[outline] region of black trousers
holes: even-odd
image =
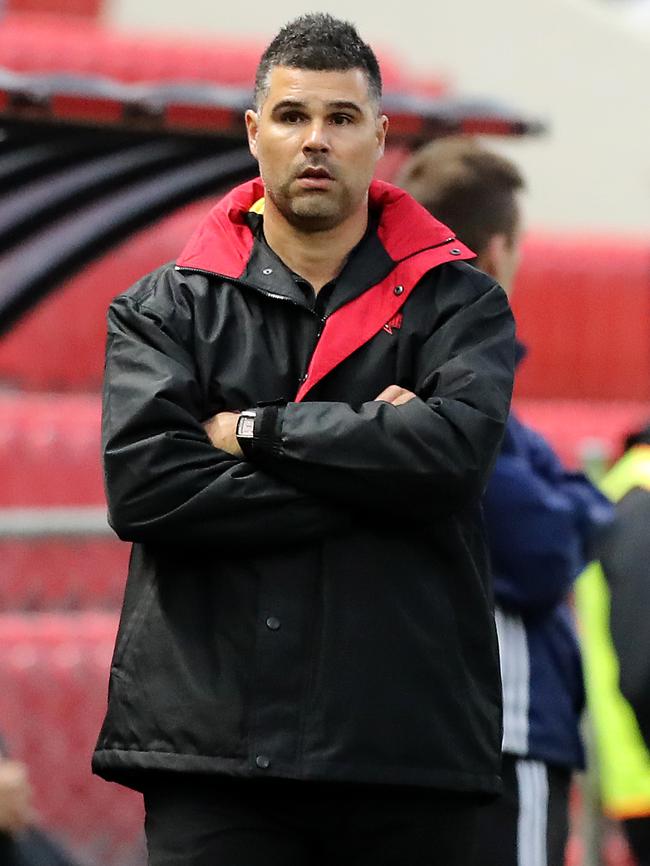
[[[482,805],[467,797],[377,786],[322,785],[318,783],[268,781],[197,783],[166,780],[144,790],[146,814],[145,826],[150,866],[471,866],[476,823]]]
[[[563,866],[569,827],[569,797],[571,774],[569,769],[553,767],[540,762],[504,755],[502,771],[504,794],[480,812],[478,821],[475,866]]]

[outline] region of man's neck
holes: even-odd
[[[264,233],[266,241],[288,268],[310,283],[316,293],[325,285],[337,277],[342,270],[352,249],[358,244],[365,234],[368,223],[367,207],[352,215],[339,225],[332,229],[320,232],[302,232],[288,222],[273,206],[267,199],[264,215]]]

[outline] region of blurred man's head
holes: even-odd
[[[283,28],[263,53],[256,76],[256,109],[246,113],[249,146],[259,165],[267,196],[265,218],[285,220],[295,228],[306,233],[328,231],[352,221],[367,219],[367,194],[377,161],[383,153],[388,120],[380,113],[381,79],[378,63],[372,49],[363,42],[352,25],[325,14],[312,14],[300,17]]]
[[[512,161],[489,150],[474,139],[462,137],[440,139],[426,145],[414,154],[403,168],[397,183],[421,203],[438,219],[450,227],[477,255],[476,266],[495,277],[509,295],[519,260],[521,228],[521,208],[519,196],[525,185],[522,175]]]

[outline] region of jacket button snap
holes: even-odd
[[[280,621],[277,617],[271,616],[266,619],[266,625],[270,630],[275,631],[279,630],[281,625]]]
[[[449,251],[451,255],[461,255],[461,250],[457,248],[453,248]]]
[[[258,755],[255,760],[256,766],[260,769],[268,769],[270,766],[270,759],[265,755]]]
[[[394,288],[394,293],[397,297],[403,293],[404,289],[403,285],[399,285]]]
[[[273,269],[271,268],[264,268],[262,272],[265,275],[270,275],[273,273]]]

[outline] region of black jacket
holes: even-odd
[[[497,790],[502,723],[499,672],[485,547],[478,501],[500,442],[509,407],[514,357],[513,321],[501,287],[462,261],[473,254],[404,193],[384,183],[371,185],[370,208],[377,227],[357,248],[323,304],[317,305],[251,229],[250,206],[264,194],[259,180],[231,192],[199,228],[175,266],[161,267],[114,301],[110,309],[103,425],[105,473],[111,523],[121,538],[135,542],[111,674],[108,711],[92,764],[99,775],[134,785],[150,770],[417,785],[476,792]],[[222,409],[242,409],[261,404],[246,460],[237,459],[212,447],[200,423]],[[373,399],[393,382],[419,395],[399,408]]]

